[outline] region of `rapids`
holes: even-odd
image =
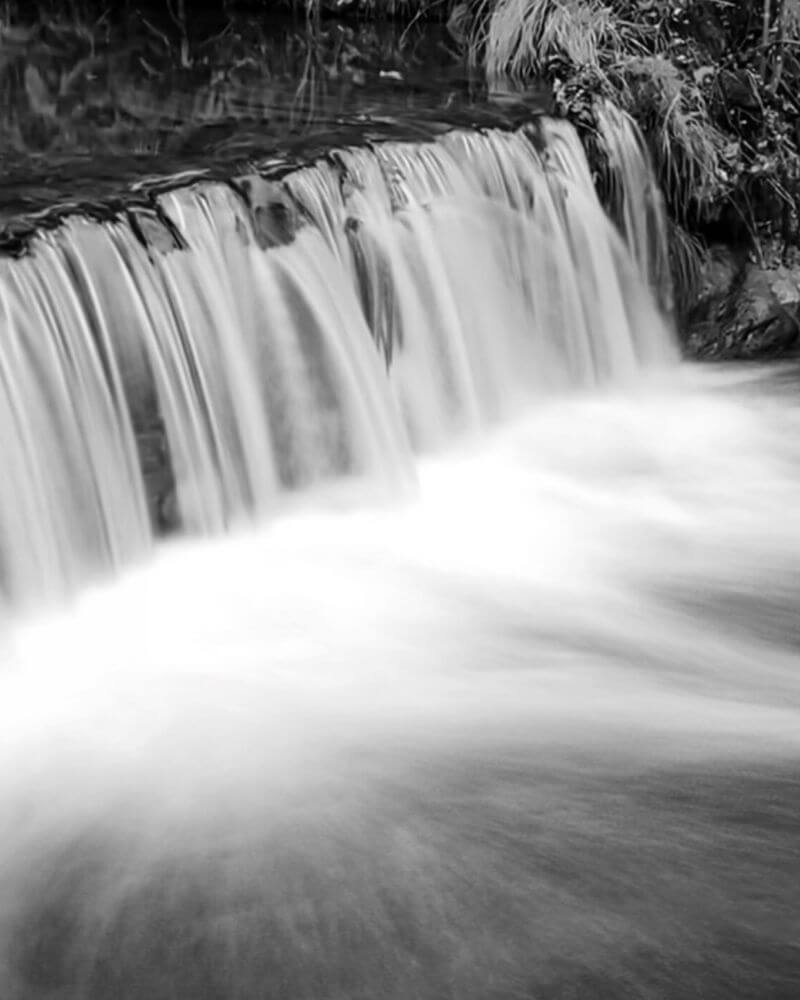
[[[0,410],[6,472],[0,490],[6,608],[0,639],[0,997],[4,1000],[312,1000],[570,998],[794,998],[800,995],[800,626],[800,373],[796,366],[699,368],[678,363],[669,328],[642,279],[659,282],[653,233],[627,234],[632,256],[598,207],[574,136],[550,124],[543,154],[523,136],[457,134],[436,145],[342,152],[345,174],[324,163],[283,182],[307,221],[287,246],[258,246],[250,204],[227,187],[165,195],[163,204],[184,244],[163,256],[135,242],[124,225],[73,221],[0,270],[5,322],[0,350]],[[164,422],[184,533],[155,543],[137,458],[136,386]],[[653,185],[629,157],[623,230]]]
[[[0,715],[2,829],[0,938],[5,997],[692,997],[792,997],[800,980],[798,937],[800,694],[798,659],[800,417],[795,370],[780,384],[767,372],[686,370],[629,391],[571,395],[549,403],[469,449],[421,463],[417,498],[389,505],[354,484],[320,494],[266,526],[220,541],[174,543],[112,585],[84,591],[67,611],[26,621],[7,636]]]

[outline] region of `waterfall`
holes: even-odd
[[[91,229],[79,219],[56,236],[49,234],[37,239],[34,255],[19,261],[3,261],[0,275],[0,422],[4,467],[0,487],[0,582],[12,595],[61,593],[96,568],[120,565],[147,547],[150,539],[143,483],[137,462],[135,441],[123,383],[123,367],[127,344],[110,323],[109,276],[102,273],[95,286],[80,250],[80,236]]]
[[[613,224],[598,201],[582,148],[569,125],[552,121],[514,131],[452,131],[430,142],[395,142],[336,151],[275,181],[255,174],[224,183],[201,182],[163,194],[100,223],[76,215],[31,239],[23,256],[0,259],[0,429],[5,465],[0,491],[0,592],[16,603],[67,593],[81,582],[145,554],[160,520],[171,520],[190,533],[214,533],[272,510],[289,491],[343,476],[370,476],[400,488],[412,479],[411,457],[515,415],[544,394],[635,377],[643,367],[671,362],[676,354],[671,332],[647,284],[659,282],[645,252],[663,252],[663,224],[651,196],[653,180],[630,121],[606,116],[603,134],[618,152],[626,219],[647,219],[647,231]]]
[[[568,124],[543,119],[518,130],[453,130],[432,140],[342,147],[317,160],[260,166],[225,181],[184,177],[108,205],[50,215],[0,260],[0,995],[0,1000],[407,1000],[510,1000],[521,997],[769,998],[799,996],[800,640],[800,364],[680,365],[670,325],[660,207],[643,146],[627,118],[608,114],[602,126],[607,159],[590,163]]]
[[[673,292],[667,240],[666,219],[662,195],[653,172],[649,166],[649,156],[642,135],[632,118],[611,102],[607,101],[598,106],[597,113],[601,144],[608,159],[611,185],[611,210],[618,223],[643,279],[654,291],[664,311],[670,313],[673,308]]]

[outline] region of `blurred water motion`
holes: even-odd
[[[0,261],[0,570],[5,616],[0,633],[0,997],[4,1000],[408,1000],[564,1000],[568,998],[758,1000],[800,997],[800,678],[798,674],[800,412],[798,367],[696,369],[679,365],[667,318],[660,208],[639,142],[625,121],[609,119],[606,137],[620,172],[620,234],[602,212],[577,137],[561,123],[340,151],[271,187],[255,174],[160,195],[148,208],[100,222],[77,214],[31,240],[26,256]],[[156,541],[145,437],[164,439],[182,537]]]
[[[29,238],[25,254],[0,259],[0,430],[10,475],[0,482],[0,595],[15,605],[69,593],[82,582],[126,565],[150,550],[153,532],[169,528],[209,534],[273,512],[292,492],[342,476],[366,476],[395,495],[413,478],[414,456],[491,427],[565,387],[635,380],[641,372],[673,364],[677,355],[670,328],[649,293],[663,279],[663,226],[633,257],[599,203],[583,150],[566,123],[543,121],[514,130],[452,130],[432,140],[339,149],[275,182],[253,172],[223,183],[197,182],[100,220],[75,212]],[[653,184],[635,183],[626,195],[644,212]],[[630,174],[649,175],[648,163],[632,144]]]
[[[800,410],[796,393],[775,392],[768,376],[748,381],[722,371],[682,372],[633,392],[562,398],[473,449],[421,466],[418,501],[365,509],[359,488],[341,486],[262,530],[219,542],[174,544],[112,586],[84,593],[67,613],[22,625],[6,640],[1,731],[3,824],[0,884],[4,997],[293,997],[793,997],[800,981],[798,937],[800,688],[797,625],[800,476]]]

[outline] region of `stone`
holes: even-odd
[[[254,236],[262,250],[287,244],[293,241],[298,225],[298,212],[285,188],[278,182],[267,180],[256,174],[237,179],[237,185],[247,200],[250,211]]]
[[[737,107],[754,111],[761,110],[758,95],[748,74],[745,70],[735,71],[724,69],[719,72],[718,84],[728,107]]]
[[[148,250],[165,254],[180,248],[174,233],[169,227],[164,219],[154,210],[140,208],[136,207],[129,210],[128,215],[135,234]]]
[[[789,267],[784,265],[764,266],[749,260],[733,250],[723,247],[711,247],[705,261],[698,296],[690,311],[686,339],[687,352],[694,357],[750,359],[774,357],[785,353],[800,345],[800,267]]]

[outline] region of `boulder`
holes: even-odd
[[[754,86],[751,76],[744,70],[735,71],[723,68],[718,75],[717,81],[720,93],[728,108],[740,108],[750,111],[760,111],[761,107],[758,94]]]
[[[791,267],[781,264],[766,266],[755,262],[728,248],[712,247],[706,256],[698,296],[689,313],[686,335],[687,354],[694,357],[720,359],[751,359],[775,357],[786,353],[800,344],[800,266]]]

